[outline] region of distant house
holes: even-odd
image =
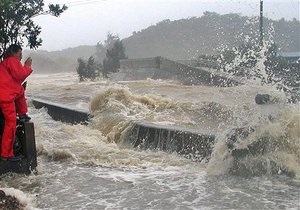
[[[296,51],[298,52],[281,52],[280,51],[279,56],[281,56],[285,58],[291,62],[295,62],[300,61],[300,51]]]

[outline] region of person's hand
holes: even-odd
[[[27,60],[26,60],[24,65],[31,67],[32,62],[32,58],[30,57],[28,57]]]
[[[22,85],[24,89],[25,91],[27,86],[27,81],[25,81]]]

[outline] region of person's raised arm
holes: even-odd
[[[32,62],[32,59],[29,57],[25,62],[23,67],[21,63],[18,59],[17,59],[13,57],[9,58],[8,59],[8,67],[10,71],[11,76],[18,81],[23,82],[32,72],[31,66]]]

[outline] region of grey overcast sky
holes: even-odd
[[[248,16],[259,16],[260,0],[44,0],[45,5],[51,4],[66,4],[69,8],[58,18],[46,15],[35,17],[34,21],[42,27],[41,37],[43,40],[43,44],[39,49],[51,51],[74,47],[81,45],[95,45],[98,41],[103,42],[106,38],[108,32],[119,35],[121,39],[130,36],[133,31],[139,31],[157,23],[165,19],[175,20],[192,17],[201,17],[205,11],[216,12],[220,14],[235,13]],[[289,20],[294,18],[299,19],[300,0],[264,0],[264,16],[276,20],[282,18]]]

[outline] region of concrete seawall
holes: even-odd
[[[34,107],[38,109],[45,108],[46,108],[48,113],[54,120],[59,121],[66,122],[64,123],[79,124],[77,123],[87,124],[88,121],[92,116],[88,113],[82,111],[74,110],[76,109],[71,109],[65,106],[40,99],[32,99],[30,100]]]
[[[130,136],[130,141],[134,147],[146,150],[148,149],[153,150],[160,150],[170,152],[170,153],[175,152],[185,157],[190,158],[194,160],[201,161],[205,159],[208,160],[210,157],[214,143],[215,137],[214,135],[203,134],[189,131],[188,130],[171,128],[171,127],[158,126],[153,124],[140,123],[136,123],[133,127],[132,132]]]
[[[139,122],[133,123],[133,124],[131,131],[128,135],[128,141],[133,147],[146,150],[160,150],[172,153],[174,152],[187,158],[197,161],[207,162],[210,158],[215,144],[215,135],[194,132],[182,129],[178,129],[150,124]],[[291,176],[295,174],[273,161],[270,162],[268,159],[254,157],[259,157],[254,154],[263,155],[261,147],[264,146],[258,141],[244,149],[237,149],[231,148],[230,141],[227,146],[234,158],[233,164],[229,170],[229,173],[232,174],[246,177],[259,176],[267,174],[278,174],[278,172]],[[81,123],[88,123],[88,121],[92,116],[88,113],[68,108],[63,106],[38,99],[32,99],[32,104],[37,108],[45,107],[52,119],[74,124]],[[247,127],[245,128],[238,128],[234,130],[234,135],[227,137],[231,140],[236,141],[238,136],[244,136],[250,133]],[[255,161],[249,165],[247,161],[248,158],[254,158]],[[260,139],[264,142],[264,139]]]
[[[154,79],[163,79],[176,80],[181,82],[185,85],[199,85],[222,86],[232,86],[241,84],[241,82],[235,78],[231,78],[227,75],[223,75],[218,72],[214,71],[208,71],[207,69],[197,68],[174,61],[161,57],[153,57],[155,58],[133,59],[120,60],[120,72],[116,75],[120,78],[114,77],[114,79],[119,80],[130,80],[145,79],[149,78]]]
[[[198,160],[209,159],[214,143],[215,136],[211,135],[197,133],[181,129],[177,129],[138,122],[135,122],[132,128],[132,131],[129,135],[129,139],[128,139],[133,146],[142,149],[147,149],[160,150],[170,152],[175,152],[186,157]],[[93,116],[88,113],[76,110],[57,104],[49,102],[44,100],[38,99],[30,99],[35,108],[39,109],[43,107],[47,109],[48,114],[55,120],[60,121],[67,123],[76,124],[80,123],[87,124],[89,119]]]

